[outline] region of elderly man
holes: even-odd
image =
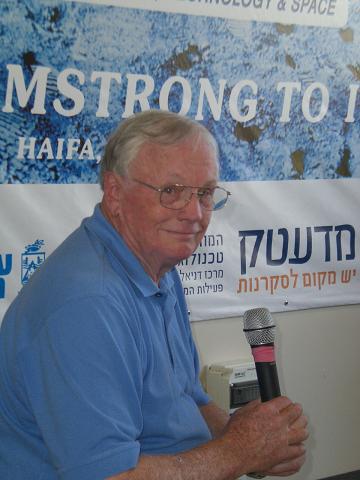
[[[191,334],[182,287],[174,266],[196,249],[208,226],[212,211],[225,205],[229,193],[217,185],[218,168],[216,143],[208,131],[196,122],[171,113],[150,111],[124,121],[108,142],[101,166],[102,201],[76,231],[66,239],[33,276],[10,307],[3,322],[0,341],[0,475],[1,479],[22,480],[180,479],[212,480],[232,479],[249,472],[285,475],[298,471],[304,461],[305,451],[302,442],[307,438],[306,421],[299,406],[283,396],[266,403],[254,402],[229,417],[213,404],[201,387],[197,353]]]

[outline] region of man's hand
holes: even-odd
[[[292,460],[287,462],[283,462],[277,465],[270,470],[266,472],[261,472],[265,475],[278,476],[289,476],[298,472],[301,468],[305,461],[305,451],[304,454]],[[290,429],[294,432],[294,437],[298,436],[300,439],[302,435],[308,437],[307,426],[307,418],[302,414],[298,419],[291,424]],[[301,441],[299,444],[301,445]]]
[[[242,457],[246,466],[246,472],[257,472],[269,475],[285,476],[295,473],[300,469],[305,460],[305,449],[303,443],[308,436],[306,419],[303,415],[301,405],[292,403],[287,397],[279,397],[268,402],[262,403],[255,401],[236,411],[232,416],[225,430],[224,436],[230,443],[229,448],[233,449],[234,454]]]

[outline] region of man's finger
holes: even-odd
[[[297,403],[292,403],[286,407],[279,412],[286,418],[289,425],[291,425],[292,424],[302,416],[303,410],[301,405]]]

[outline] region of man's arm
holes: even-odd
[[[231,480],[250,472],[273,472],[279,475],[294,473],[299,470],[304,462],[304,456],[305,450],[302,443],[307,437],[306,420],[302,415],[302,408],[285,397],[280,397],[265,403],[253,402],[235,412],[223,429],[221,420],[217,419],[212,427],[215,432],[222,428],[222,433],[216,438],[203,445],[179,454],[151,456],[142,455],[135,469],[107,478],[111,480],[162,480],[170,478],[174,480]],[[209,408],[202,411],[205,419],[217,417],[215,408],[210,404]]]
[[[200,408],[201,413],[205,420],[208,426],[213,438],[217,438],[223,433],[226,426],[231,416],[213,402],[211,402],[201,407]]]

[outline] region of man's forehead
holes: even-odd
[[[188,158],[193,161],[194,157],[202,156],[205,159],[209,158],[217,163],[217,153],[213,146],[207,142],[205,138],[201,138],[195,139],[191,137],[186,138],[173,144],[166,145],[153,142],[145,142],[140,148],[137,155],[134,160],[134,164],[136,162],[140,163],[145,160],[146,162],[160,160],[175,160],[180,156],[183,162]]]

